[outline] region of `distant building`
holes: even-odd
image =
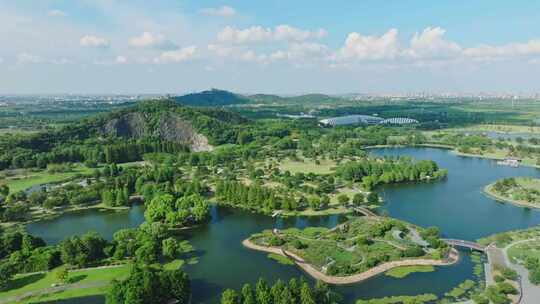
[[[411,124],[417,124],[420,122],[417,120],[408,118],[398,117],[396,118],[392,118],[386,119],[381,121],[381,124],[402,125]]]
[[[503,160],[497,161],[497,164],[500,165],[514,167],[519,167],[521,160],[514,158],[506,158]]]
[[[346,125],[363,124],[370,125],[379,124],[383,119],[378,117],[365,115],[349,115],[347,116],[343,116],[325,119],[320,120],[319,123],[324,126],[335,126]]]

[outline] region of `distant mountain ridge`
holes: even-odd
[[[181,104],[196,107],[209,107],[254,104],[317,104],[343,101],[344,99],[340,97],[314,93],[295,96],[281,96],[273,94],[262,94],[244,95],[217,89],[212,89],[210,90],[174,97],[174,99]]]
[[[237,104],[243,104],[248,103],[251,101],[244,96],[227,91],[215,89],[199,92],[176,97],[174,99],[181,104],[191,106],[202,107],[223,106],[227,106]]]

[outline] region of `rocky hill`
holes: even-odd
[[[170,100],[161,100],[144,102],[130,108],[103,116],[91,123],[100,136],[131,138],[158,138],[165,141],[180,142],[188,145],[195,151],[206,151],[211,150],[212,146],[236,141],[236,125],[248,123],[246,119],[235,113],[223,110],[207,109],[197,109],[180,105]]]

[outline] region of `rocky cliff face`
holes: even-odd
[[[109,136],[113,136],[135,138],[141,138],[147,136],[154,136],[168,141],[181,142],[190,146],[193,151],[210,151],[213,147],[208,143],[208,139],[203,135],[197,132],[192,126],[190,122],[182,119],[172,113],[165,113],[161,115],[155,125],[151,126],[150,121],[150,117],[146,117],[143,113],[133,112],[135,113],[126,113],[119,117],[110,120],[101,128],[101,133]]]

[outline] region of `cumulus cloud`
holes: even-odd
[[[67,15],[67,13],[61,10],[55,9],[47,11],[49,12],[46,14],[51,17],[66,17]]]
[[[173,42],[165,38],[165,36],[161,34],[155,34],[148,32],[143,32],[140,36],[134,37],[129,40],[129,45],[133,47],[142,48],[152,48],[164,50],[173,50],[178,48]]]
[[[416,33],[411,40],[409,49],[405,50],[405,55],[414,58],[432,59],[443,58],[449,58],[459,56],[462,50],[462,48],[456,43],[444,39],[445,30],[439,27],[429,27],[424,29],[422,33]]]
[[[229,6],[220,6],[222,7],[214,8],[205,8],[199,11],[203,14],[207,15],[225,17],[229,17],[233,16],[237,13],[235,9]]]
[[[195,57],[197,49],[195,46],[188,46],[190,47],[185,47],[177,50],[171,51],[167,51],[163,52],[160,56],[154,59],[155,64],[156,63],[177,63],[189,60]]]
[[[278,41],[304,41],[310,39],[318,39],[327,35],[327,32],[323,29],[312,31],[299,29],[288,25],[278,25],[274,29],[268,28],[264,28],[260,26],[254,26],[243,29],[238,29],[234,27],[228,26],[218,33],[218,41],[225,43],[241,44]]]
[[[83,36],[80,40],[80,45],[84,47],[99,48],[108,48],[110,45],[108,40],[104,38],[96,36],[90,35],[85,35],[87,36]]]
[[[31,54],[26,52],[24,52],[17,55],[17,63],[22,64],[27,64],[40,63],[42,62],[42,58],[36,55]]]
[[[397,39],[398,31],[397,29],[391,29],[381,36],[365,36],[355,32],[350,33],[347,37],[344,45],[336,54],[336,59],[348,59],[371,60],[375,60],[392,59],[399,55],[399,48]]]

